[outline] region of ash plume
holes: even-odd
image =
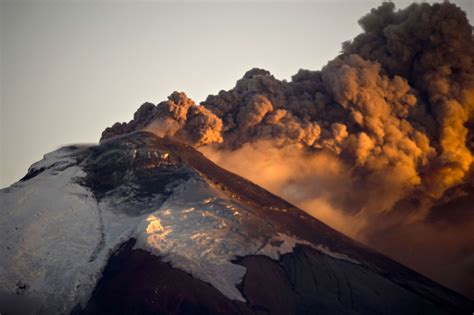
[[[105,139],[116,135],[129,133],[138,130],[146,130],[154,133],[161,137],[173,137],[183,142],[198,146],[210,143],[217,143],[222,142],[221,129],[222,131],[222,123],[221,119],[204,107],[196,105],[194,101],[188,98],[184,93],[174,92],[169,96],[167,101],[162,102],[157,105],[150,103],[145,103],[138,109],[134,115],[134,119],[128,123],[116,123],[111,127],[103,131],[101,139]]]
[[[473,29],[462,10],[453,4],[447,2],[440,4],[414,4],[402,10],[395,10],[394,3],[384,3],[359,20],[363,32],[351,41],[343,43],[343,52],[319,71],[300,70],[289,82],[276,79],[266,70],[254,68],[246,73],[233,89],[209,96],[198,106],[183,93],[174,92],[167,101],[155,105],[147,103],[141,106],[129,123],[117,123],[103,132],[101,140],[137,130],[149,130],[160,136],[169,136],[197,147],[218,164],[251,180],[295,203],[321,220],[468,295],[474,296],[474,284],[464,279],[473,271],[474,233],[467,232],[474,226],[474,209],[463,210],[463,222],[450,222],[449,206],[440,213],[439,207],[467,190],[474,194],[473,166],[474,130],[474,50]],[[417,236],[423,241],[413,242],[405,235]],[[446,268],[451,268],[453,277],[446,277]],[[438,219],[432,220],[436,208]],[[450,236],[438,232],[443,228]]]

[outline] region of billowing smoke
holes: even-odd
[[[474,268],[474,233],[468,233],[474,225],[474,209],[462,207],[463,222],[452,223],[449,204],[465,194],[474,195],[474,182],[472,174],[474,126],[474,50],[473,29],[463,12],[453,4],[415,4],[396,12],[393,3],[385,3],[359,20],[363,32],[352,41],[343,44],[343,52],[319,71],[300,70],[289,82],[277,80],[267,70],[251,69],[228,91],[221,91],[197,105],[183,93],[173,93],[168,100],[157,105],[146,103],[136,112],[132,121],[112,126],[104,131],[102,139],[136,130],[149,130],[161,136],[168,136],[195,146],[220,165],[253,181],[295,203],[310,213],[338,229],[391,255],[452,287],[474,297],[474,283],[466,281]],[[447,268],[451,268],[453,277],[446,277]],[[415,236],[422,240],[413,242]]]
[[[173,137],[180,141],[188,143],[197,146],[212,143],[217,143],[222,142],[222,120],[203,106],[198,106],[183,93],[175,92],[168,97],[168,101],[162,102],[155,106],[154,104],[148,103],[143,104],[136,112],[132,121],[128,123],[116,123],[111,127],[106,129],[102,135],[102,140],[118,134],[124,134],[139,130],[146,130],[154,133],[161,137]]]
[[[464,124],[472,117],[474,108],[474,67],[473,63],[474,49],[472,27],[467,20],[464,12],[454,5],[449,3],[430,5],[413,5],[402,11],[394,12],[394,4],[388,3],[374,10],[359,21],[365,32],[355,38],[353,42],[344,44],[344,50],[346,54],[356,53],[365,59],[374,60],[381,64],[390,75],[404,76],[419,93],[421,98],[427,103],[423,108],[429,115],[420,111],[414,118],[431,136],[432,146],[438,150],[437,158],[431,165],[429,179],[424,184],[434,197],[438,197],[449,187],[460,182],[469,168],[472,161],[471,152],[466,146],[467,129]],[[428,128],[434,124],[434,128]]]

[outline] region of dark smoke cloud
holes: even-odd
[[[168,97],[168,101],[161,102],[156,106],[150,103],[145,103],[138,109],[134,115],[134,119],[128,123],[116,123],[111,127],[107,128],[102,134],[101,140],[109,138],[117,135],[129,133],[138,130],[147,130],[153,132],[161,137],[173,137],[183,142],[198,146],[210,143],[217,143],[222,142],[221,129],[222,131],[222,123],[221,119],[204,107],[197,105],[183,93],[175,92]]]
[[[381,250],[450,286],[474,297],[474,284],[466,280],[473,268],[474,233],[469,233],[474,225],[474,209],[463,207],[463,224],[450,222],[450,200],[458,200],[467,185],[474,196],[474,181],[471,180],[474,140],[474,47],[473,30],[462,10],[452,4],[415,4],[396,12],[393,3],[385,3],[359,20],[363,32],[351,41],[343,44],[343,52],[319,71],[300,70],[289,82],[277,80],[267,70],[251,69],[228,91],[221,91],[197,105],[183,93],[173,93],[168,100],[157,105],[146,103],[136,112],[132,121],[107,128],[102,135],[102,140],[117,135],[144,129],[162,136],[172,137],[197,147],[217,163],[257,183],[295,203],[310,213],[348,234]],[[419,257],[435,257],[430,264]],[[434,209],[438,215],[436,223],[432,219]]]
[[[426,102],[425,109],[430,115],[418,111],[419,118],[414,117],[424,129],[429,130],[434,121],[435,128],[430,139],[437,150],[437,158],[431,165],[429,180],[424,183],[433,196],[438,197],[449,187],[460,182],[468,170],[472,161],[472,155],[466,144],[468,129],[464,126],[468,120],[472,119],[474,106],[474,66],[473,62],[474,50],[472,27],[469,23],[464,12],[454,5],[449,3],[429,5],[425,3],[412,5],[404,10],[395,12],[393,3],[386,3],[362,18],[359,22],[364,31],[350,43],[345,43],[344,50],[346,54],[356,53],[366,59],[378,61],[390,75],[401,75],[409,80],[410,85],[417,89]]]

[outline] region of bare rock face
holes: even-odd
[[[429,311],[441,314],[443,306],[436,299],[419,303],[417,295],[378,275],[372,275],[361,267],[332,258],[306,246],[300,246],[277,261],[263,255],[241,257],[235,262],[247,268],[247,272],[239,287],[247,302],[231,300],[207,283],[197,279],[165,262],[160,258],[141,250],[132,250],[136,240],[132,240],[122,246],[110,261],[84,311],[76,310],[78,314],[117,313],[158,314],[321,314],[350,313],[373,314],[414,314]],[[382,292],[394,294],[401,303],[389,306]]]

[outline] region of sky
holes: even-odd
[[[0,1],[0,187],[5,187],[17,181],[26,174],[28,167],[47,153],[63,145],[74,143],[93,143],[98,141],[103,130],[117,121],[129,121],[139,106],[146,101],[156,103],[163,100],[174,91],[183,91],[197,102],[205,100],[206,96],[233,87],[246,71],[254,67],[267,69],[278,79],[290,79],[300,68],[318,70],[341,51],[341,42],[351,39],[361,31],[356,21],[383,1],[348,0],[324,1],[221,1],[217,2],[185,1],[23,1]],[[470,0],[453,1],[466,11],[472,25],[474,20],[474,1]],[[403,8],[412,1],[394,1],[398,8]]]

